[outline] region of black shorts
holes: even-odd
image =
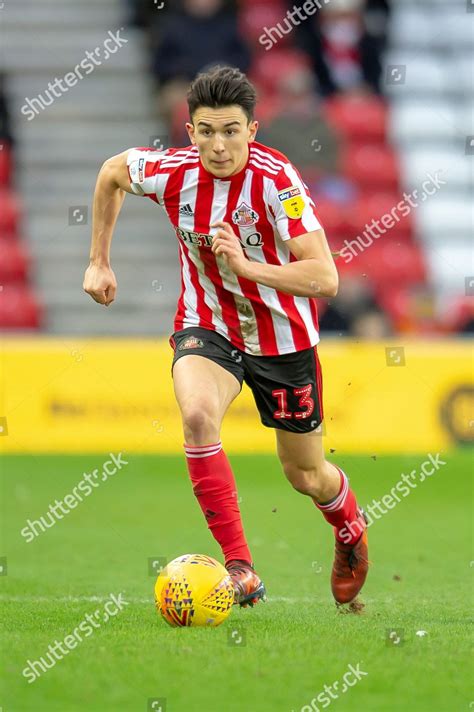
[[[322,388],[321,370],[316,347],[283,355],[271,356],[252,356],[237,348],[225,338],[216,332],[199,327],[189,327],[173,334],[169,341],[174,351],[173,365],[180,358],[188,354],[200,355],[215,362],[234,375],[241,385],[244,380],[252,391],[262,422],[265,426],[300,433],[313,431],[320,425],[323,419]]]

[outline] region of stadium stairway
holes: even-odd
[[[474,47],[474,14],[470,5],[463,0],[456,0],[446,3],[442,0],[421,0],[417,3],[407,0],[398,0],[393,7],[390,37],[390,48],[386,58],[385,74],[391,105],[390,137],[400,156],[403,186],[407,191],[419,190],[427,176],[439,173],[444,182],[437,194],[421,203],[412,216],[419,242],[425,253],[429,280],[436,295],[439,318],[446,319],[459,299],[472,302],[468,289],[474,270],[472,239],[474,224],[474,207],[472,199],[474,184],[473,142],[474,90],[472,55]]]
[[[111,309],[102,309],[82,291],[83,274],[88,262],[90,241],[92,196],[98,170],[105,159],[131,146],[150,145],[156,135],[164,142],[163,130],[153,118],[152,87],[146,67],[146,49],[141,31],[124,26],[124,7],[120,0],[62,0],[16,0],[2,8],[2,62],[9,80],[8,87],[17,142],[18,174],[17,189],[24,203],[25,222],[22,232],[28,239],[35,266],[33,277],[45,309],[44,327],[47,332],[69,334],[161,334],[170,330],[179,288],[177,250],[174,236],[161,210],[150,201],[127,195],[116,230],[112,250],[112,265],[118,280],[117,300]],[[86,57],[85,53],[103,45],[110,31],[115,36],[120,29],[120,38],[128,41],[106,60],[101,49],[101,64],[29,120],[24,101],[45,94],[48,84],[72,71]]]

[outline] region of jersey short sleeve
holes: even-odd
[[[268,194],[268,204],[275,218],[278,232],[281,238],[285,240],[300,236],[306,233],[322,228],[317,215],[315,206],[308,189],[295,167],[288,163],[271,182]]]
[[[162,151],[146,148],[134,148],[129,151],[127,158],[127,164],[131,189],[137,195],[150,197],[156,200],[161,201],[157,189],[160,172],[160,164],[163,157],[167,154],[167,150]]]

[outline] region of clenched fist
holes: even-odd
[[[97,303],[108,306],[114,301],[117,288],[117,283],[114,273],[110,267],[90,264],[85,273],[83,285],[84,291],[90,295]]]

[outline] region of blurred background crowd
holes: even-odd
[[[50,19],[47,0],[38,0],[26,20],[12,7],[3,10],[12,42],[26,22],[39,29],[43,23],[72,24],[59,61],[47,49],[48,41],[32,46],[29,60],[10,52],[0,83],[0,328],[67,333],[75,332],[160,334],[169,331],[178,289],[175,239],[160,210],[136,205],[126,208],[119,224],[127,235],[113,252],[120,287],[114,317],[106,320],[81,292],[82,273],[87,263],[91,199],[96,172],[105,158],[132,145],[179,146],[189,143],[183,126],[187,118],[186,91],[193,76],[216,63],[235,65],[247,73],[258,89],[259,141],[284,152],[298,167],[311,191],[334,253],[361,236],[367,246],[348,260],[337,258],[342,283],[337,298],[319,301],[322,331],[363,339],[384,338],[395,333],[433,335],[473,332],[474,270],[472,258],[473,115],[472,18],[463,0],[447,3],[436,0],[321,0],[319,9],[303,21],[287,14],[296,4],[282,0],[199,0],[149,1],[65,3],[60,15]],[[17,111],[25,97],[40,93],[47,78],[71,67],[81,54],[67,56],[67,49],[94,46],[88,24],[103,36],[114,20],[128,40],[126,49],[79,86],[29,123]],[[367,225],[393,213],[400,201],[417,189],[418,201],[367,244]],[[430,195],[422,192],[425,180],[436,187]]]

